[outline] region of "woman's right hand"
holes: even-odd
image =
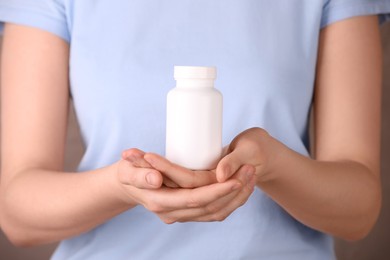
[[[177,171],[178,177],[184,182],[192,183],[193,187],[189,186],[185,188],[180,187],[174,188],[163,185],[163,174],[150,166],[145,164],[141,167],[137,167],[131,161],[122,159],[118,164],[118,179],[121,185],[123,193],[123,197],[126,202],[133,205],[141,205],[158,216],[163,221],[167,223],[196,221],[200,222],[221,221],[223,220],[239,207],[245,203],[254,189],[254,173],[252,167],[243,167],[230,179],[222,183],[215,182],[215,173],[211,172],[200,177],[198,183],[194,183],[193,175],[189,172],[183,171]]]

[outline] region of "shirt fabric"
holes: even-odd
[[[122,0],[106,1],[84,0],[0,0],[0,20],[39,28],[59,36],[70,44],[70,72],[71,92],[86,149],[78,171],[91,170],[111,164],[119,159],[122,150],[132,147],[163,154],[165,149],[165,122],[166,94],[175,84],[173,77],[173,65],[217,66],[219,75],[215,85],[224,95],[224,110],[223,141],[226,146],[237,134],[251,127],[261,127],[293,150],[308,156],[307,127],[313,92],[319,33],[321,29],[332,23],[355,16],[381,14],[381,21],[390,18],[384,14],[390,12],[390,0],[159,0]],[[83,259],[269,259],[308,259],[325,260],[334,259],[333,242],[331,237],[308,227],[296,220],[257,187],[246,204],[238,209],[222,223],[181,223],[166,225],[157,216],[140,206],[119,215],[88,232],[61,242],[51,259]]]

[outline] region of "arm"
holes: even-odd
[[[82,173],[62,173],[68,106],[68,75],[69,45],[59,38],[41,30],[10,24],[6,24],[2,59],[1,96],[2,141],[1,146],[0,226],[14,244],[22,246],[34,245],[56,241],[86,232],[116,215],[137,205],[141,205],[154,212],[167,223],[172,223],[172,219],[186,221],[190,220],[207,221],[222,219],[244,202],[253,190],[254,184],[253,169],[248,178],[246,168],[226,183],[216,183],[192,189],[197,183],[190,184],[188,189],[170,189],[162,186],[163,177],[160,172],[147,168],[135,168],[124,159],[104,168]],[[204,175],[205,180],[199,179],[200,183],[205,183],[212,175]],[[174,180],[180,176],[173,174]]]
[[[315,130],[315,160],[303,156],[289,149],[260,129],[251,129],[238,136],[231,145],[232,152],[219,163],[216,177],[222,182],[240,165],[244,163],[256,165],[258,181],[257,185],[293,216],[300,221],[313,228],[349,240],[359,239],[367,235],[376,221],[380,210],[381,201],[380,174],[380,121],[381,87],[381,54],[380,37],[376,17],[359,17],[336,23],[322,30],[321,34],[314,104]],[[255,151],[250,158],[244,157],[248,150]],[[232,171],[224,170],[228,165]]]
[[[80,174],[68,174],[62,173],[68,106],[68,70],[69,48],[66,42],[55,36],[37,29],[7,24],[5,30],[2,59],[1,96],[2,139],[1,148],[1,187],[0,206],[1,226],[10,239],[17,245],[29,245],[55,241],[88,230],[109,218],[131,207],[119,199],[115,179],[116,174],[114,166]]]

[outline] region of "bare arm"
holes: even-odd
[[[116,170],[113,166],[91,172],[79,174],[70,174],[62,173],[68,106],[68,70],[69,48],[66,42],[55,36],[37,29],[8,24],[5,29],[2,58],[1,96],[2,140],[1,198],[1,226],[15,244],[24,245],[55,241],[86,231],[130,207],[119,198],[115,180]]]
[[[258,186],[298,220],[315,229],[349,240],[359,239],[367,235],[376,221],[380,210],[381,200],[379,152],[380,148],[381,66],[381,48],[377,17],[359,17],[336,23],[322,30],[321,34],[314,105],[315,121],[315,160],[303,156],[289,149],[260,129],[251,129],[238,136],[231,146],[232,153],[225,157],[220,163],[217,170],[217,178],[222,182],[243,163],[251,164],[256,166],[258,178]]]

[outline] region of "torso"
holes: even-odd
[[[119,159],[121,150],[132,147],[164,154],[166,93],[174,86],[173,65],[209,65],[218,67],[216,86],[224,95],[224,113],[223,142],[226,146],[237,134],[248,128],[256,126],[264,128],[273,136],[298,152],[307,155],[307,122],[312,100],[320,22],[323,5],[323,0],[214,0],[167,0],[161,1],[143,0],[121,1],[67,0],[67,7],[71,37],[70,73],[72,94],[81,129],[87,148],[79,170],[86,170],[105,166]],[[157,217],[140,207],[124,213],[86,234],[63,242],[53,258],[58,259],[299,259],[333,259],[332,242],[330,238],[299,223],[259,190],[256,190],[247,203],[222,223],[193,223],[165,225]]]

